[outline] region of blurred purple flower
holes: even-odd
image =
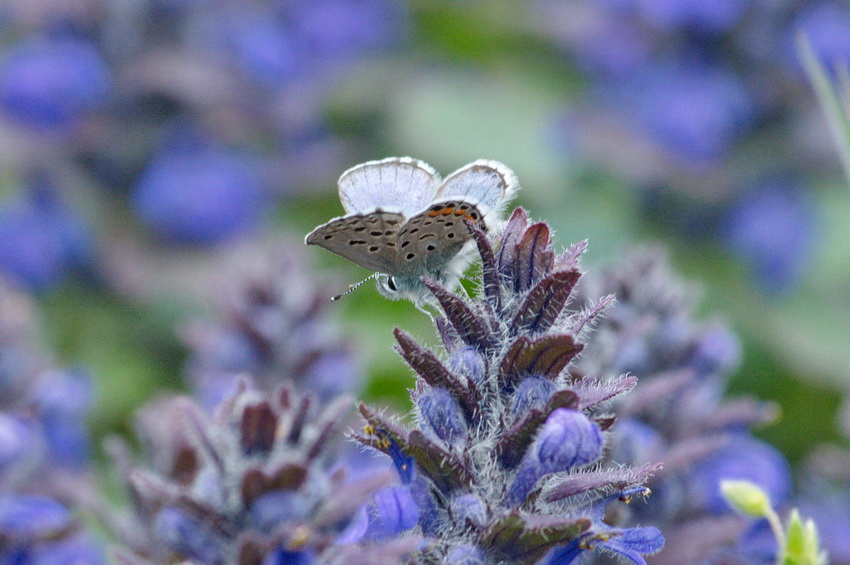
[[[156,155],[133,188],[132,199],[133,209],[143,222],[163,238],[177,242],[204,245],[219,243],[250,231],[260,223],[268,195],[256,164],[244,156],[216,147],[199,147],[199,148],[167,150]]]
[[[741,197],[728,212],[721,227],[723,239],[730,248],[749,268],[758,284],[767,291],[779,292],[793,288],[802,279],[809,264],[816,238],[816,214],[813,203],[802,188],[792,183],[779,181],[761,184]]]
[[[106,563],[103,551],[89,534],[73,532],[74,523],[70,511],[60,503],[53,499],[40,496],[3,494],[0,498],[0,537],[4,541],[0,546],[0,563],[9,564],[46,565],[61,563],[84,563],[88,565],[98,565]]]
[[[682,61],[678,63],[663,62],[647,66],[637,72],[635,80],[626,84],[621,95],[640,126],[669,152],[692,165],[710,165],[724,158],[740,136],[748,131],[755,119],[755,106],[750,94],[740,79],[727,69],[702,63]]]
[[[303,0],[290,4],[288,16],[294,33],[303,52],[326,62],[351,60],[366,51],[388,46],[400,37],[405,26],[406,15],[403,3],[396,0]]]
[[[91,408],[93,393],[91,382],[88,374],[79,370],[51,370],[43,373],[35,384],[30,399],[37,412],[37,418],[41,426],[49,456],[57,463],[68,468],[80,469],[88,464],[90,453],[89,439],[85,419]]]
[[[313,555],[322,563],[349,563],[353,565],[396,563],[412,548],[409,540],[362,547],[342,538],[352,523],[368,528],[370,523],[357,520],[374,491],[389,484],[393,477],[389,472],[375,473],[350,481],[336,456],[344,414],[350,410],[351,400],[342,397],[322,407],[313,396],[299,395],[286,386],[264,392],[253,389],[248,379],[242,378],[234,392],[211,413],[188,398],[168,398],[149,405],[138,413],[138,433],[148,459],[147,468],[135,467],[127,447],[117,439],[109,445],[121,471],[132,505],[129,516],[110,515],[107,524],[119,538],[127,562],[170,562],[176,559],[193,559],[205,563],[222,565],[236,562],[265,563],[309,562]],[[390,490],[376,496],[377,513],[387,525],[415,523],[416,507],[404,491]]]
[[[633,70],[649,58],[651,49],[650,39],[636,20],[627,13],[620,14],[601,3],[586,2],[580,3],[568,3],[558,0],[529,0],[536,24],[558,44],[570,58],[574,58],[580,67],[589,72],[589,79],[598,78],[597,74],[607,77],[621,77]]]
[[[216,317],[209,322],[192,324],[184,333],[184,338],[191,351],[186,367],[186,375],[207,405],[214,406],[230,392],[237,376],[250,373],[259,387],[270,391],[285,381],[299,390],[313,393],[323,402],[328,402],[340,395],[354,391],[360,386],[363,376],[350,349],[332,327],[326,309],[331,303],[328,299],[331,291],[325,292],[316,286],[314,274],[303,255],[296,249],[281,245],[270,249],[251,248],[239,250],[239,257],[226,270],[238,273],[215,291],[218,299]]]
[[[25,457],[30,456],[37,450],[37,439],[35,426],[31,420],[19,415],[0,412],[0,478],[5,477],[7,470],[15,468]]]
[[[233,64],[249,79],[260,85],[270,87],[280,86],[292,80],[305,70],[305,61],[284,18],[269,6],[247,6],[243,4],[225,5],[218,9],[205,11],[203,20],[197,26],[194,41],[200,49],[214,49]]]
[[[644,20],[663,29],[671,30],[685,28],[690,28],[707,33],[721,33],[727,31],[738,23],[751,4],[751,0],[624,0],[630,3],[632,8],[637,11]]]
[[[0,497],[0,531],[4,536],[34,539],[41,537],[49,537],[52,533],[59,532],[68,527],[71,522],[71,514],[63,505],[53,499],[37,496],[16,495],[8,496]]]
[[[791,25],[785,38],[786,44],[785,52],[790,53],[795,66],[802,72],[795,45],[797,34],[802,33],[806,35],[817,58],[825,64],[830,71],[836,64],[850,64],[850,6],[843,2],[820,1],[803,3],[799,12]]]
[[[833,563],[850,563],[850,483],[847,483],[843,491],[832,491],[821,484],[819,489],[809,489],[810,493],[800,504],[800,510],[803,515],[811,517],[817,525],[819,534],[824,546],[828,551]]]
[[[768,495],[773,506],[779,507],[787,502],[791,493],[791,476],[789,464],[777,449],[744,433],[740,433],[732,436],[721,448],[699,463],[693,470],[689,487],[691,502],[694,508],[703,508],[710,512],[717,513],[728,512],[729,507],[719,488],[720,481],[728,479],[738,479],[751,481],[761,487]]]
[[[719,478],[750,478],[778,497],[787,497],[789,486],[788,465],[777,451],[749,437],[745,431],[755,424],[769,421],[774,415],[771,405],[748,398],[723,399],[726,382],[740,361],[741,347],[735,335],[720,322],[700,323],[693,317],[693,291],[674,275],[661,252],[646,250],[633,253],[607,271],[584,278],[588,284],[579,289],[592,301],[615,294],[620,300],[609,308],[597,327],[597,339],[591,340],[578,362],[579,374],[607,374],[635,370],[640,379],[635,390],[617,405],[619,420],[611,429],[607,461],[636,465],[659,460],[666,464],[647,484],[654,492],[653,504],[621,508],[616,525],[652,524],[660,528],[667,540],[665,550],[654,559],[661,564],[701,563],[719,556],[742,558],[744,521],[721,501],[717,492]],[[761,465],[763,470],[746,474],[735,465],[744,466]],[[744,460],[748,454],[735,455],[751,447],[752,460]]]
[[[92,251],[89,230],[81,217],[62,201],[54,187],[35,186],[0,204],[0,270],[13,280],[33,290],[44,291],[56,286],[72,270],[87,265]]]
[[[111,83],[110,71],[95,46],[81,39],[64,38],[56,39],[37,38],[24,40],[14,45],[8,50],[0,67],[0,106],[5,114],[22,124],[36,130],[57,133],[65,133],[74,128],[88,112],[104,104],[110,95]]]

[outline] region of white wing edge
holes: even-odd
[[[502,175],[506,184],[504,202],[505,204],[514,198],[520,187],[518,178],[514,171],[499,161],[481,158],[467,164],[447,176],[447,178],[466,169],[478,166],[486,166],[494,169]]]
[[[343,182],[345,177],[361,169],[378,165],[383,165],[391,162],[395,162],[414,165],[430,174],[434,177],[437,183],[441,180],[439,173],[430,165],[422,160],[407,156],[403,157],[388,157],[383,159],[364,162],[351,167],[343,172],[338,179],[338,185]]]

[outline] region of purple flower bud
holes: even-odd
[[[266,200],[265,187],[251,162],[236,154],[213,148],[197,148],[162,154],[154,159],[133,189],[133,208],[144,222],[166,239],[193,244],[213,244],[232,238],[253,228],[259,223]]]
[[[481,354],[473,346],[465,346],[454,351],[449,355],[448,362],[448,367],[451,371],[464,376],[476,383],[481,383],[485,376],[486,372],[485,362]]]
[[[448,445],[456,445],[463,442],[467,436],[467,424],[463,414],[457,402],[449,392],[440,388],[432,388],[417,399],[417,405],[422,418],[422,427],[425,432],[437,437]]]
[[[446,565],[485,565],[487,561],[483,552],[477,547],[469,544],[465,544],[453,548],[446,556],[442,562]]]
[[[544,473],[550,473],[563,471],[592,462],[600,457],[602,445],[602,436],[598,426],[582,413],[578,411],[561,408],[552,412],[534,442],[532,450]]]
[[[485,504],[480,497],[474,494],[462,494],[451,499],[450,508],[454,522],[462,524],[469,522],[478,527],[483,527],[486,523],[488,515],[487,509]]]
[[[108,69],[100,54],[87,42],[73,39],[51,40],[40,39],[22,42],[12,47],[0,68],[0,105],[5,113],[25,125],[43,131],[63,133],[77,125],[87,112],[95,108],[107,99],[110,88],[110,78]]]
[[[518,505],[527,497],[540,478],[548,474],[564,471],[595,461],[601,456],[603,439],[599,427],[581,412],[564,408],[559,408],[550,414],[522,461],[512,484],[509,489],[505,499],[506,506],[511,507]]]
[[[173,506],[169,506],[162,509],[155,518],[154,527],[160,541],[180,556],[198,560],[205,563],[216,563],[221,562],[224,548],[222,541],[212,530],[209,524],[201,520],[189,516],[182,510]]]
[[[516,388],[511,398],[511,411],[516,416],[522,415],[533,408],[543,409],[550,397],[557,387],[551,380],[539,377],[532,376],[523,379]]]

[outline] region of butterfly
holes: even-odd
[[[430,292],[422,282],[423,277],[429,277],[450,288],[455,286],[471,258],[474,246],[466,221],[491,234],[503,226],[502,213],[519,188],[516,175],[502,163],[490,160],[475,160],[442,179],[433,167],[420,160],[409,157],[391,157],[354,166],[343,173],[338,182],[340,199],[346,214],[319,226],[306,236],[305,243],[322,247],[372,271],[379,290],[385,296],[391,299],[409,298],[418,306],[429,298]],[[366,280],[350,287],[346,294]]]

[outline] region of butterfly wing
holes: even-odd
[[[365,214],[357,213],[336,218],[318,227],[305,237],[306,244],[318,245],[363,267],[378,272],[391,274],[396,272],[397,240],[399,230],[404,222],[404,216],[400,213],[377,209]]]
[[[481,211],[473,204],[459,199],[440,200],[430,206],[426,210],[410,218],[402,227],[398,235],[398,262],[403,273],[414,275],[433,275],[449,263],[460,251],[466,242],[471,239],[471,235],[463,220],[469,220],[483,227]]]
[[[379,207],[397,209],[409,217],[427,207],[434,199],[440,179],[439,175],[430,165],[419,160],[408,157],[394,157],[381,160],[367,162],[348,169],[342,174],[338,182],[340,199],[347,214],[364,213]]]
[[[496,219],[500,217],[504,208],[513,197],[519,188],[518,180],[513,171],[498,161],[480,159],[459,169],[448,176],[442,183],[437,192],[437,198],[446,199],[451,198],[464,200],[477,206],[482,213],[486,215],[488,226],[491,222],[491,218]]]

